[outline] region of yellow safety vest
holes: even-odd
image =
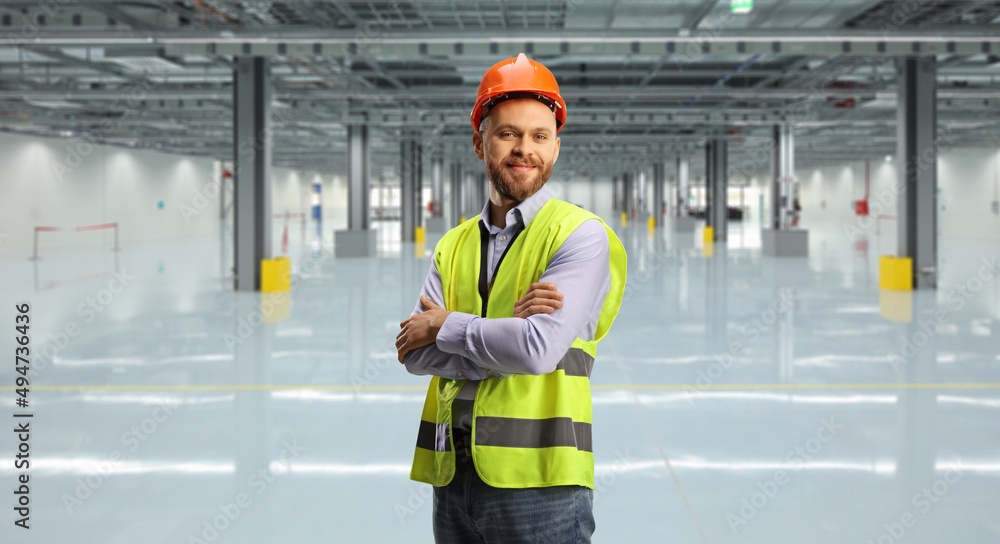
[[[616,234],[601,220],[607,230],[610,246],[611,288],[605,299],[593,341],[576,338],[553,372],[542,375],[508,375],[502,378],[487,378],[478,384],[473,406],[472,451],[473,462],[482,480],[493,487],[517,488],[579,485],[594,489],[594,464],[591,434],[592,412],[590,378],[598,341],[607,334],[620,308],[626,277],[626,253]],[[550,198],[510,245],[497,270],[492,288],[480,289],[480,269],[485,266],[487,233],[481,232],[478,217],[469,220],[446,233],[436,246],[434,259],[441,278],[446,309],[493,318],[513,317],[514,305],[540,277],[565,239],[585,220],[601,218],[570,203]],[[452,435],[452,403],[466,381],[432,377],[422,413],[410,479],[438,486],[448,485],[455,473],[455,456]],[[484,302],[481,292],[488,293]]]

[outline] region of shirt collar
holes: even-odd
[[[526,228],[544,205],[553,196],[544,185],[538,191],[507,212],[506,223],[508,227],[519,221]],[[480,223],[489,229],[492,225],[490,219],[490,203],[487,199],[480,216]]]

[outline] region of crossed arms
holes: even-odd
[[[515,305],[514,317],[494,319],[444,309],[441,278],[433,261],[421,292],[421,298],[410,317],[402,322],[396,342],[399,359],[410,373],[418,375],[430,374],[447,378],[477,380],[509,374],[543,374],[553,371],[575,338],[592,339],[610,284],[609,246],[607,233],[603,224],[595,220],[588,220],[575,230],[556,252],[542,276]]]

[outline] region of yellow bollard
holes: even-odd
[[[420,243],[426,241],[426,232],[425,227],[421,226],[416,226],[414,235],[415,237],[415,242]]]
[[[648,222],[648,228],[652,230],[656,228],[656,222],[655,217],[651,216],[648,219],[647,224]]]
[[[882,255],[879,261],[879,284],[881,288],[886,289],[902,291],[912,291],[912,259],[904,257],[900,258],[888,255]]]
[[[459,224],[466,222],[467,218],[463,216],[462,215],[459,219]]]
[[[627,226],[628,220],[628,215],[626,212],[622,212],[621,215],[621,224],[623,227]]]
[[[708,244],[714,243],[714,227],[705,226],[703,232],[703,243]]]
[[[273,259],[265,259],[261,261],[261,292],[269,292],[286,291],[290,289],[290,259],[285,256],[280,256]]]

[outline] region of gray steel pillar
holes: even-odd
[[[463,192],[462,212],[460,215],[469,219],[473,207],[473,203],[478,197],[477,191],[475,185],[475,180],[477,177],[472,171],[463,171],[464,175],[463,180]]]
[[[782,138],[782,126],[775,124],[772,129],[772,141],[773,145],[771,163],[770,196],[770,216],[767,223],[770,229],[777,230],[782,229],[782,223],[781,219],[783,206],[781,199],[781,185],[783,174],[783,150],[784,142]]]
[[[450,172],[451,192],[451,215],[453,224],[458,225],[461,217],[463,217],[463,204],[464,200],[462,164],[457,161],[451,164]]]
[[[637,171],[636,176],[637,182],[636,197],[636,203],[637,217],[642,217],[646,215],[647,211],[647,178],[645,168]]]
[[[677,157],[677,172],[678,188],[677,217],[687,217],[690,195],[690,160],[687,156]]]
[[[236,57],[234,69],[233,101],[234,107],[233,123],[234,133],[234,242],[235,288],[239,291],[259,291],[261,286],[261,260],[271,258],[271,215],[270,172],[273,142],[270,127],[270,88],[268,59],[263,57]]]
[[[762,254],[766,256],[783,257],[808,257],[808,232],[801,228],[791,228],[795,215],[795,195],[794,128],[789,124],[773,126],[772,137],[774,146],[772,154],[770,193],[771,210],[766,225],[770,227],[762,230]]]
[[[786,230],[791,227],[795,213],[794,204],[795,165],[794,154],[794,128],[790,125],[786,124],[778,127],[777,134],[779,138],[778,159],[779,216],[780,229]]]
[[[406,242],[413,242],[415,238],[415,229],[422,224],[422,178],[421,174],[422,168],[422,148],[416,141],[408,139],[400,142],[400,172],[401,194],[401,241]]]
[[[631,220],[632,209],[634,205],[634,186],[633,188],[634,177],[632,173],[622,173],[623,195],[623,211]]]
[[[335,257],[361,257],[375,255],[376,232],[370,229],[370,208],[369,204],[370,192],[370,156],[369,133],[367,125],[348,125],[348,229],[335,232]]]
[[[664,205],[665,199],[664,195],[665,175],[665,164],[661,159],[652,164],[652,174],[653,192],[652,215],[657,228],[662,227],[664,223]]]
[[[714,241],[726,242],[727,238],[728,214],[727,184],[728,150],[727,140],[721,138],[713,138],[706,143],[706,193],[707,197],[706,225],[714,228]]]
[[[364,125],[349,125],[348,131],[348,230],[367,230],[369,226],[369,217],[370,153],[368,127]]]
[[[443,217],[443,183],[444,159],[441,157],[436,157],[431,160],[432,205],[431,216],[435,218]]]
[[[444,189],[443,191],[444,161],[443,157],[438,156],[431,158],[431,212],[426,225],[427,233],[444,233],[448,228],[444,218],[443,207]]]
[[[400,238],[402,242],[414,242],[414,231],[415,201],[413,168],[415,141],[404,139],[400,144],[400,165],[399,169],[400,191]]]
[[[623,208],[621,197],[620,182],[618,176],[613,176],[612,178],[613,200],[612,198],[613,207],[613,211],[619,211],[620,208]]]
[[[897,161],[898,186],[901,190],[898,197],[897,256],[912,258],[914,289],[937,289],[937,217],[936,212],[937,170],[936,67],[934,57],[908,57],[898,60]]]

